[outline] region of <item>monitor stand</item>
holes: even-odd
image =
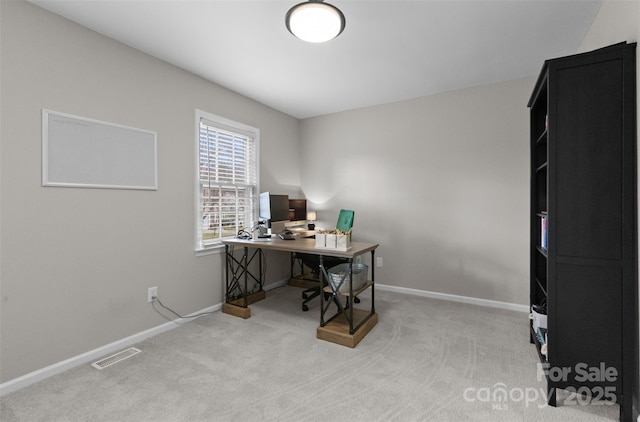
[[[270,234],[275,235],[284,232],[286,229],[285,223],[288,221],[275,221],[277,222],[272,221],[271,223]]]

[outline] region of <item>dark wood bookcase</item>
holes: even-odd
[[[634,421],[637,414],[638,372],[637,203],[636,170],[636,44],[621,43],[590,52],[545,61],[530,100],[531,186],[530,237],[530,305],[546,305],[547,317],[546,339],[530,329],[531,342],[535,344],[546,374],[549,404],[555,406],[557,389],[564,390],[579,403],[595,399],[615,400],[620,406],[620,421]],[[540,350],[546,341],[546,355]]]

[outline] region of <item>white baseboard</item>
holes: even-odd
[[[129,347],[149,338],[178,327],[186,321],[180,320],[175,320],[141,332],[79,355],[73,357],[0,384],[0,397],[75,367],[98,359],[102,357]],[[376,288],[382,291],[387,291],[451,301],[496,308],[518,311],[528,313],[528,306],[455,295],[420,290],[380,284],[376,284]],[[289,279],[284,279],[262,287],[267,291],[284,286]],[[222,308],[222,304],[218,304],[193,313],[188,316],[200,313],[218,311]]]
[[[4,383],[0,384],[0,397],[75,367],[90,362],[94,361],[102,357],[129,347],[146,339],[178,327],[187,321],[178,319],[138,333],[106,345],[32,372],[11,380]],[[218,304],[187,315],[187,317],[205,312],[214,312],[222,309],[222,304]]]
[[[287,278],[272,283],[267,285],[263,285],[263,290],[267,291],[282,287],[284,287],[288,282],[289,278]]]
[[[516,311],[520,312],[529,313],[530,311],[528,305],[523,305],[484,299],[471,297],[461,296],[449,294],[407,288],[380,284],[376,283],[375,288],[384,291],[390,291],[405,294],[431,298],[450,301],[471,304],[481,306],[496,308]]]

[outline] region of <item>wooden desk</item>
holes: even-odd
[[[319,255],[322,278],[329,279],[327,271],[323,264],[323,258],[327,256],[345,258],[351,266],[354,258],[369,252],[371,255],[370,278],[364,286],[354,291],[351,273],[345,280],[349,286],[348,292],[337,292],[330,283],[324,289],[328,297],[320,295],[321,305],[320,325],[317,331],[317,338],[354,348],[376,324],[378,319],[375,309],[374,268],[376,243],[352,242],[350,250],[344,251],[332,249],[315,248],[315,239],[305,238],[296,238],[296,240],[284,240],[276,237],[269,240],[255,241],[251,240],[229,239],[224,240],[226,260],[226,294],[223,312],[244,318],[252,316],[249,305],[263,299],[265,295],[263,288],[262,251],[268,250]],[[371,310],[354,309],[354,297],[371,288]],[[336,304],[338,311],[328,319],[325,318],[332,303]],[[249,267],[256,258],[258,262],[258,275],[251,273]],[[242,256],[238,259],[234,254],[234,247],[242,248]]]

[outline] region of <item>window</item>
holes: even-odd
[[[220,244],[221,239],[235,236],[240,229],[250,229],[258,217],[259,192],[258,185],[258,154],[259,130],[236,122],[197,110],[196,115],[198,152],[197,195],[196,250],[202,250]]]

